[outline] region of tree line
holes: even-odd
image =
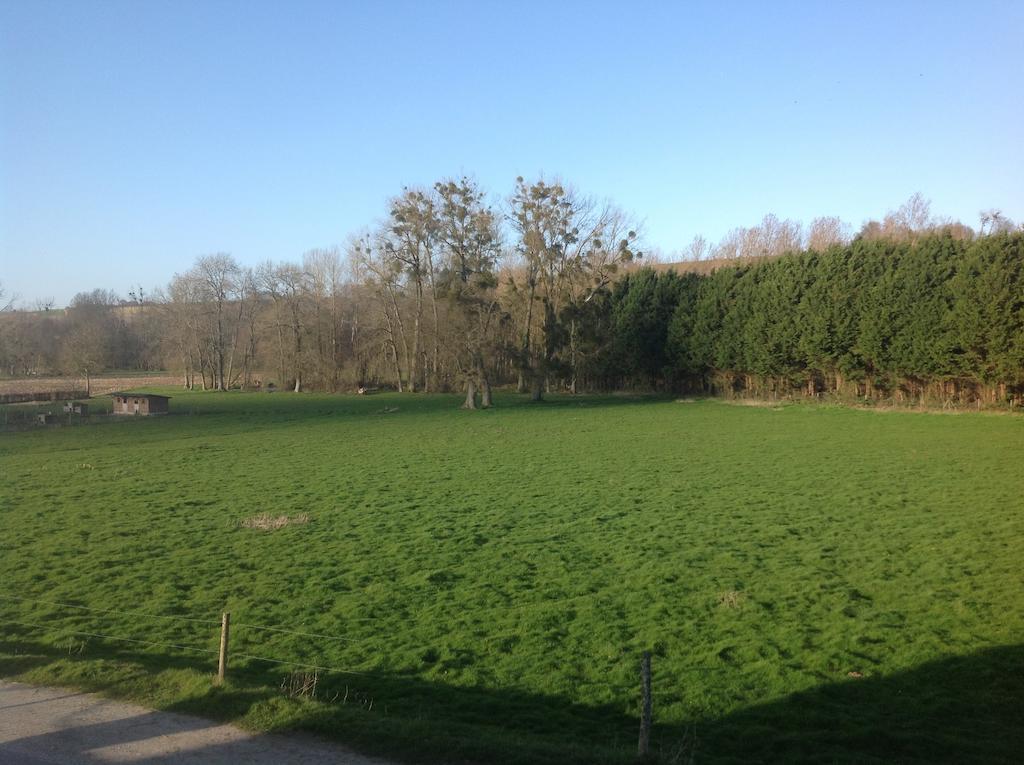
[[[108,369],[171,369],[181,373],[186,388],[286,387],[294,391],[389,387],[403,392],[463,390],[466,407],[490,406],[493,385],[512,385],[539,401],[548,391],[635,388],[768,396],[794,393],[1002,400],[1021,395],[1024,344],[1020,232],[996,210],[983,213],[978,233],[958,222],[935,218],[920,194],[879,221],[869,221],[854,235],[839,218],[819,217],[808,227],[770,215],[753,227],[733,229],[714,247],[698,236],[674,266],[645,266],[635,223],[614,204],[597,202],[558,182],[517,180],[510,196],[496,206],[470,177],[441,180],[428,189],[406,189],[389,201],[382,222],[352,238],[347,247],[308,251],[299,262],[266,262],[250,269],[225,252],[200,257],[159,292],[134,291],[124,300],[102,289],[78,294],[67,310],[5,310],[0,318],[0,362],[10,375],[62,372],[87,378]]]
[[[1024,232],[1006,232],[970,239],[957,238],[948,232],[934,232],[913,240],[859,238],[849,244],[788,254],[778,258],[722,266],[706,274],[640,271],[621,278],[607,296],[605,336],[598,343],[602,349],[587,371],[596,387],[643,386],[761,397],[831,394],[853,397],[999,402],[1024,401]]]

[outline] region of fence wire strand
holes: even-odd
[[[186,650],[217,655],[219,651],[215,649],[210,649],[193,646],[143,640],[135,638],[102,634],[68,629],[57,625],[56,628],[63,632],[76,635],[121,641],[125,642]],[[7,619],[3,619],[4,623],[32,627],[44,630],[53,630],[55,626]]]
[[[183,650],[215,655],[219,654],[219,649],[211,649],[195,646],[161,642],[71,629],[51,623],[45,624],[9,619],[4,619],[2,623],[29,627],[47,631],[58,631],[68,634],[112,640],[136,644]],[[230,651],[229,656],[235,659],[244,659],[307,669],[344,674],[371,677],[369,673],[316,664],[289,661],[260,656],[253,654]]]
[[[0,595],[0,599],[13,601],[28,602],[56,607],[67,608],[99,613],[107,613],[146,618],[186,621],[190,622],[214,625],[220,625],[220,620],[203,619],[185,616],[156,614],[107,608],[95,608],[74,604],[8,595]]]
[[[364,639],[351,638],[344,636],[333,636],[299,631],[282,628],[260,625],[249,623],[239,623],[231,622],[232,629],[236,627],[261,630],[305,637],[309,637],[327,640],[347,642],[355,644],[360,643],[366,643]]]
[[[206,619],[168,614],[158,614],[107,608],[96,608],[75,604],[9,595],[0,594],[0,600],[6,600],[31,603],[61,608],[75,609],[90,612],[169,620],[175,620],[219,626],[221,620]],[[365,640],[343,636],[334,636],[293,630],[245,622],[232,622],[232,627],[255,629],[327,640],[355,643],[365,642]],[[342,620],[347,622],[364,621],[377,621],[375,617]]]
[[[248,654],[234,652],[230,654],[233,658],[240,658],[271,663],[315,670],[335,672],[345,674],[372,677],[377,677],[365,672],[313,664],[280,660]]]

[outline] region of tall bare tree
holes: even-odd
[[[681,252],[682,259],[686,261],[698,261],[705,260],[712,256],[713,248],[710,242],[702,235],[697,234],[691,241]]]
[[[13,310],[17,297],[15,294],[8,295],[3,285],[2,281],[0,281],[0,313],[9,312]]]
[[[336,248],[311,250],[303,256],[303,268],[307,275],[313,310],[314,341],[316,352],[316,368],[320,384],[332,391],[337,391],[339,384],[338,374],[343,362],[342,353],[343,344],[342,299],[344,272],[340,250]]]
[[[823,216],[813,219],[808,229],[807,242],[807,249],[823,252],[831,247],[844,245],[848,243],[850,239],[849,227],[838,216]]]
[[[226,390],[229,384],[226,373],[229,360],[233,357],[237,336],[236,330],[238,319],[232,312],[233,306],[238,301],[241,269],[232,256],[225,252],[198,257],[193,273],[205,301],[213,315],[212,351],[213,373],[213,387],[217,390]]]
[[[353,241],[350,247],[353,269],[374,296],[377,314],[378,333],[381,337],[381,348],[390,356],[394,367],[396,388],[400,392],[404,391],[403,359],[405,371],[411,368],[411,357],[403,318],[402,301],[400,297],[402,264],[393,255],[393,249],[375,246],[368,235]],[[399,347],[403,350],[400,356]]]
[[[436,376],[439,350],[439,325],[437,305],[437,294],[433,252],[436,241],[436,220],[433,199],[422,190],[406,189],[403,194],[391,201],[387,228],[380,240],[379,247],[387,257],[402,264],[412,292],[412,345],[408,365],[408,390],[415,393],[418,385],[426,386],[429,375],[421,362],[423,331],[424,302],[429,302],[432,311],[434,344],[431,359],[431,372]]]
[[[307,329],[308,274],[299,265],[286,263],[274,265],[265,262],[257,271],[259,283],[272,301],[274,308],[274,320],[278,342],[279,375],[283,383],[289,367],[294,392],[301,392],[304,378],[305,354],[304,340]]]
[[[721,258],[750,260],[760,258],[779,256],[787,252],[800,250],[802,245],[802,227],[799,222],[788,219],[779,219],[776,215],[769,213],[763,217],[760,223],[749,228],[739,227],[731,230],[715,248],[714,257]]]
[[[512,273],[510,295],[524,308],[521,346],[519,350],[520,390],[528,377],[532,400],[540,400],[552,374],[568,367],[571,379],[575,377],[575,315],[571,309],[587,301],[611,279],[621,263],[631,261],[636,254],[631,247],[637,235],[625,225],[625,215],[610,205],[599,206],[557,183],[549,184],[542,180],[529,184],[519,177],[510,204],[510,219],[515,235],[516,251],[519,257],[519,277]],[[564,363],[558,352],[566,345],[570,346],[568,363]],[[540,316],[535,316],[535,305],[539,303]]]
[[[93,375],[104,370],[110,362],[110,338],[103,323],[96,321],[79,321],[63,338],[61,352],[64,369],[71,374],[82,375],[86,382],[86,395],[91,397],[91,380]]]
[[[91,377],[111,365],[115,337],[118,329],[116,321],[112,314],[112,307],[118,300],[117,296],[105,290],[98,289],[88,293],[79,293],[72,300],[67,319],[71,326],[61,340],[61,360],[65,371],[72,374],[81,375],[85,378],[87,395],[91,395]]]
[[[520,298],[526,309],[522,318],[522,339],[519,351],[519,390],[524,390],[528,384],[533,401],[540,400],[560,342],[557,319],[558,294],[569,256],[570,247],[578,241],[579,230],[575,225],[578,204],[568,190],[558,183],[548,184],[542,179],[530,184],[519,176],[510,203],[510,220],[516,236],[516,251],[520,258],[521,276],[511,280],[512,293]],[[538,328],[534,326],[537,302],[542,312]]]
[[[492,405],[490,366],[488,356],[494,343],[493,330],[500,313],[498,300],[496,267],[500,251],[500,237],[497,217],[485,202],[485,195],[470,178],[438,182],[434,188],[437,196],[438,236],[445,255],[444,268],[447,291],[458,318],[453,334],[461,339],[455,358],[464,379],[466,390],[465,408],[475,409],[477,391],[481,393],[481,404],[485,409]]]
[[[916,241],[922,236],[944,227],[955,228],[959,225],[950,220],[941,219],[931,216],[931,202],[918,191],[898,208],[887,213],[881,221],[869,220],[862,227],[858,235],[860,239],[887,239],[895,241]]]

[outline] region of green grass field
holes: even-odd
[[[630,762],[635,756],[639,706],[638,660],[645,648],[654,654],[655,751],[664,762],[1014,762],[1024,748],[1024,568],[1024,417],[882,413],[821,406],[753,407],[629,397],[558,398],[538,406],[507,394],[493,411],[462,412],[455,397],[173,394],[171,416],[0,434],[0,675],[98,689],[162,708],[204,714],[267,730],[301,728],[325,733],[367,751],[460,762]],[[91,637],[83,632],[215,650],[221,610],[233,613],[231,673],[226,688],[212,688],[213,654]],[[241,654],[341,668],[320,675],[318,700],[288,698],[278,689],[288,668]],[[275,530],[246,529],[240,522],[263,513],[310,519]],[[246,626],[267,625],[337,638],[304,637]],[[144,614],[179,615],[211,622],[153,618]],[[111,609],[107,614],[38,601]]]

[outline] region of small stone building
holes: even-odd
[[[169,408],[168,404],[170,397],[151,393],[114,392],[110,394],[113,399],[112,415],[134,415],[147,416],[168,413]]]

